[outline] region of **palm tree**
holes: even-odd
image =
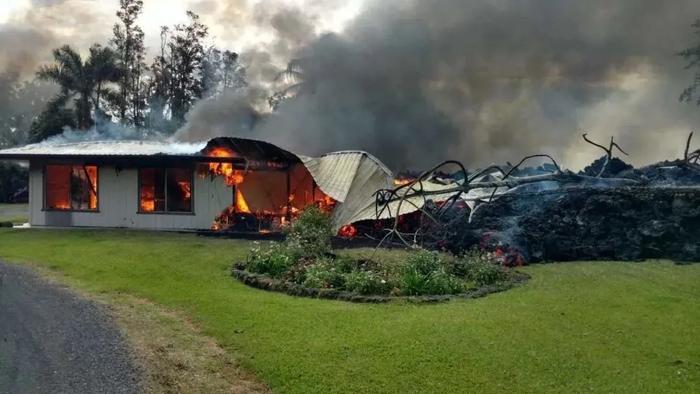
[[[91,112],[94,106],[95,114],[99,111],[100,99],[106,95],[110,95],[111,90],[105,86],[105,83],[117,81],[121,72],[116,64],[116,54],[110,49],[96,44],[91,47],[88,59],[84,62],[79,54],[68,45],[53,50],[53,56],[56,64],[42,66],[36,74],[39,79],[55,82],[60,88],[59,95],[55,98],[56,102],[65,102],[74,97],[75,113],[78,129],[88,129],[92,124]]]
[[[282,102],[298,95],[307,93],[312,90],[311,83],[307,79],[304,70],[304,65],[305,59],[302,58],[298,59],[293,59],[289,61],[286,68],[277,75],[274,81],[282,84],[281,90],[276,91],[268,98],[268,102],[272,110],[276,110]]]

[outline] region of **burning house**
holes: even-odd
[[[280,230],[304,208],[313,204],[331,213],[335,230],[353,222],[358,213],[374,202],[373,192],[390,186],[392,179],[390,171],[377,159],[365,152],[357,151],[334,152],[318,158],[296,155],[267,142],[238,138],[220,137],[201,144],[191,144],[145,141],[107,141],[58,144],[37,144],[16,148],[0,150],[0,160],[29,161],[29,191],[30,221],[31,226],[66,227],[117,227],[174,230],[201,230],[205,229],[247,232],[272,232]]]

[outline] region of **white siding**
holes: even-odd
[[[100,166],[98,180],[99,212],[73,212],[47,211],[43,209],[44,194],[43,165],[32,164],[30,171],[29,201],[30,207],[30,222],[32,226],[64,227],[68,226],[87,227],[118,227],[152,229],[209,229],[215,217],[231,204],[233,199],[232,189],[226,186],[222,177],[209,177],[201,178],[194,176],[193,198],[194,210],[193,214],[138,214],[138,170],[134,168],[125,169],[118,171],[112,166]]]

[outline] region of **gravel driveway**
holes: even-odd
[[[139,393],[139,372],[132,361],[120,332],[98,305],[79,297],[62,287],[48,283],[25,267],[0,262],[0,393]]]

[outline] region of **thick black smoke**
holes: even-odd
[[[676,52],[692,44],[690,24],[700,15],[700,2],[694,0],[659,1],[655,0],[588,1],[568,0],[498,0],[484,1],[448,0],[428,1],[372,1],[342,34],[322,35],[302,47],[295,56],[301,59],[306,92],[283,104],[276,113],[258,121],[252,129],[239,115],[250,118],[250,102],[237,99],[203,102],[191,113],[190,122],[179,134],[183,139],[201,137],[209,131],[267,139],[304,154],[316,154],[337,149],[362,149],[371,151],[395,169],[424,167],[443,158],[458,158],[472,165],[513,160],[526,153],[547,152],[563,157],[568,164],[580,165],[579,157],[590,159],[600,153],[577,141],[582,128],[602,140],[614,134],[638,161],[649,161],[649,153],[674,154],[682,145],[683,134],[700,120],[700,110],[677,102],[678,95],[690,78]],[[200,116],[204,113],[215,113],[220,116]]]

